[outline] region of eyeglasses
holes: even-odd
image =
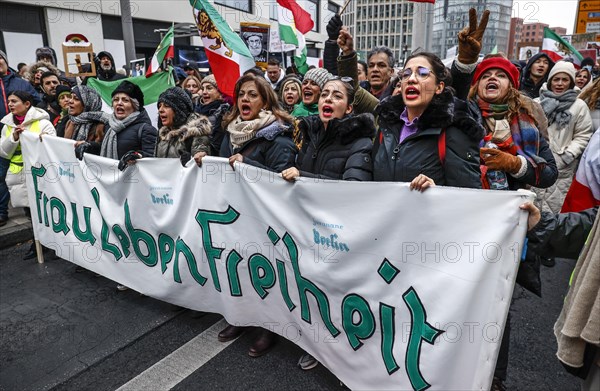
[[[413,72],[413,70],[409,68],[404,69],[401,73],[400,76],[403,82],[409,79],[413,74],[414,73],[417,80],[422,81],[428,78],[429,76],[432,72],[429,68],[420,66],[416,67],[416,72]]]
[[[337,80],[341,81],[345,83],[349,83],[352,84],[353,80],[351,77],[346,76],[342,77],[338,76],[333,76],[333,77],[328,80],[328,81]]]

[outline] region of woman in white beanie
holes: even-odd
[[[556,63],[549,74],[548,81],[541,87],[539,101],[548,119],[548,126],[549,144],[554,156],[559,172],[558,179],[554,185],[545,189],[535,189],[542,210],[549,210],[553,213],[559,213],[577,167],[579,158],[585,149],[593,132],[592,121],[589,110],[585,102],[578,98],[579,90],[575,85],[576,71],[572,63],[561,61]]]
[[[214,154],[218,155],[226,132],[222,126],[223,117],[230,112],[231,107],[230,104],[224,101],[223,96],[218,86],[214,75],[210,74],[203,78],[200,84],[200,103],[196,108],[196,112],[206,116],[209,120],[212,127],[212,131],[210,136],[211,148]]]

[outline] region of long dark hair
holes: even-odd
[[[224,129],[240,115],[239,107],[238,107],[237,102],[240,90],[242,85],[247,82],[254,82],[258,92],[265,103],[265,109],[272,111],[273,115],[282,123],[292,123],[292,118],[281,106],[276,94],[273,89],[265,79],[261,77],[258,77],[251,73],[242,76],[236,83],[234,90],[234,105],[232,110],[224,116],[222,124],[223,128]]]

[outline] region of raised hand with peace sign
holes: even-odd
[[[469,11],[469,26],[466,27],[458,33],[458,61],[463,64],[472,64],[477,61],[482,45],[482,39],[488,23],[490,11],[485,9],[478,27],[477,24],[477,13],[476,9],[472,8]]]

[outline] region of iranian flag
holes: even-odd
[[[171,74],[173,73],[169,71],[158,72],[151,77],[140,76],[125,79],[139,86],[144,95],[144,106],[154,126],[157,127],[158,117],[158,111],[156,103],[161,93],[167,89],[176,85]],[[95,78],[89,78],[87,82],[87,86],[96,90],[100,95],[103,102],[102,107],[102,111],[109,113],[113,113],[112,106],[112,99],[111,95],[114,90],[123,80],[109,81],[101,81]]]
[[[195,21],[201,37],[209,63],[220,91],[226,95],[233,96],[235,84],[241,75],[247,70],[255,66],[254,59],[249,50],[238,34],[234,33],[227,23],[213,6],[206,0],[188,0],[194,9]]]
[[[172,25],[163,38],[160,43],[155,52],[147,69],[146,73],[146,77],[150,76],[158,71],[158,69],[166,59],[174,58],[174,25]]]
[[[313,28],[314,22],[309,13],[300,7],[295,0],[277,0],[278,6],[278,14],[279,32],[281,41],[296,46],[295,56],[295,63],[298,70],[303,74],[307,72],[308,68],[306,61],[307,53],[304,35]]]
[[[580,67],[583,57],[570,43],[548,28],[544,28],[544,36],[542,46],[542,51],[547,54],[555,62],[559,61],[567,57],[571,57],[575,66]]]

